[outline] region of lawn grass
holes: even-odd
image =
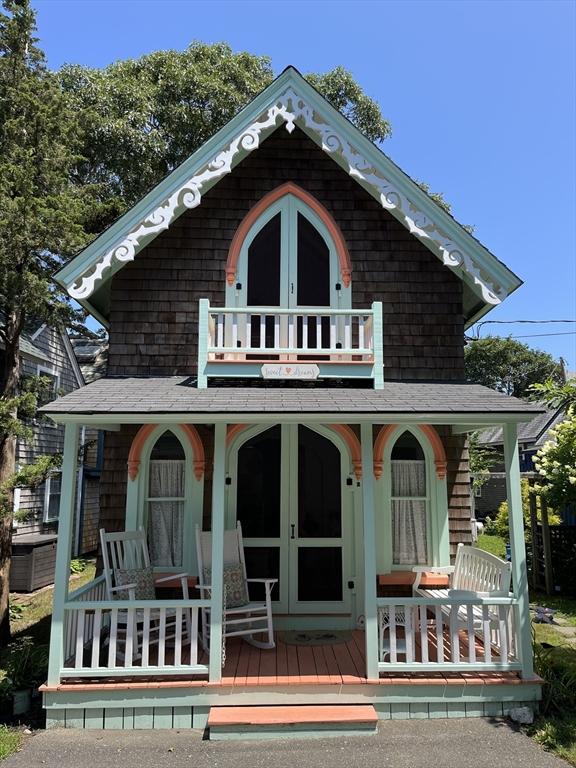
[[[49,643],[50,631],[50,624],[53,602],[53,586],[30,595],[11,595],[11,603],[22,606],[22,613],[11,621],[11,631],[14,639],[24,635],[33,637],[38,644],[44,645]],[[69,586],[70,591],[76,590],[93,579],[95,575],[95,562],[89,562],[85,570],[79,574],[75,574],[70,577]]]
[[[476,547],[504,559],[505,555],[505,542],[500,536],[481,533],[476,542]]]
[[[533,623],[535,650],[535,664],[536,672],[549,682],[543,689],[543,705],[546,709],[528,730],[529,734],[546,749],[554,753],[576,767],[576,630],[576,609],[576,599],[558,595],[551,596],[533,591],[530,596],[531,605],[545,606],[556,611],[554,618],[555,624]],[[496,535],[481,534],[476,542],[476,546],[501,558],[505,557],[505,540]]]
[[[22,741],[22,734],[20,730],[15,728],[11,728],[0,724],[0,760],[2,760],[14,753],[20,748]]]

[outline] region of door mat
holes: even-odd
[[[281,636],[284,643],[289,645],[316,646],[344,644],[352,641],[352,633],[348,631],[314,630],[308,630],[306,631],[289,631],[283,632]]]

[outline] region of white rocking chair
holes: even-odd
[[[241,525],[238,521],[236,528],[224,531],[224,579],[235,578],[239,584],[239,594],[232,595],[229,587],[225,583],[224,596],[223,625],[223,637],[227,638],[241,636],[249,643],[261,649],[271,649],[275,647],[272,616],[271,591],[278,580],[271,578],[247,578]],[[202,598],[209,598],[211,594],[212,532],[204,532],[196,525],[196,537],[199,575],[199,583],[197,587],[202,593]],[[210,608],[204,608],[202,612],[202,643],[205,650],[209,651],[210,635]],[[249,600],[249,583],[259,583],[264,585],[265,597],[261,602]],[[267,633],[267,641],[255,640],[255,634]]]
[[[137,530],[109,533],[100,528],[100,536],[107,600],[138,599],[137,590],[139,586],[136,581],[122,584],[122,575],[131,572],[136,575],[138,571],[149,571],[151,566],[145,531],[141,527]],[[131,619],[126,611],[118,611],[117,624],[126,634],[130,633],[134,639],[132,655],[133,659],[140,658],[140,644],[143,635],[139,628],[144,622],[144,609],[136,609]],[[189,600],[188,573],[178,573],[153,579],[152,583],[154,587],[165,582],[180,580],[183,600]],[[177,609],[167,609],[166,614],[166,629],[167,635],[165,639],[169,640],[175,637]],[[160,612],[150,609],[150,633],[149,644],[158,644],[159,638],[151,635],[158,632]],[[181,613],[184,623],[184,637],[190,638],[190,612],[185,610]]]

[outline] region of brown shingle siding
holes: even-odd
[[[291,135],[280,128],[203,197],[201,206],[185,213],[112,279],[109,373],[124,375],[150,374],[155,375],[192,374],[196,368],[197,304],[205,296],[216,306],[225,304],[224,271],[230,242],[242,218],[261,197],[285,181],[293,181],[317,197],[338,222],[349,248],[353,273],[353,306],[361,307],[382,299],[384,312],[384,351],[387,377],[398,379],[455,379],[463,376],[463,321],[461,308],[462,284],[439,260],[298,129]]]

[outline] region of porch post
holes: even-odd
[[[532,642],[529,608],[528,575],[527,575],[523,512],[522,507],[519,456],[516,424],[504,424],[503,429],[506,482],[509,518],[510,544],[511,553],[513,592],[518,601],[515,624],[517,628],[518,638],[518,656],[522,666],[522,677],[527,678],[534,676],[533,665]]]
[[[225,458],[227,425],[223,423],[215,423],[215,429],[213,475],[212,482],[212,554],[211,585],[210,638],[209,682],[220,682],[222,674],[222,623],[223,601],[223,557],[225,490]]]
[[[363,527],[364,563],[364,593],[365,635],[366,673],[368,679],[378,679],[379,675],[377,609],[376,577],[375,504],[373,464],[373,444],[372,423],[362,423],[361,429],[362,481]]]
[[[60,681],[60,671],[64,663],[64,607],[68,597],[68,587],[70,571],[70,563],[75,504],[76,473],[78,454],[78,438],[80,428],[78,424],[66,424],[65,428],[58,529],[57,550],[55,572],[55,582],[49,653],[48,685],[57,685]]]

